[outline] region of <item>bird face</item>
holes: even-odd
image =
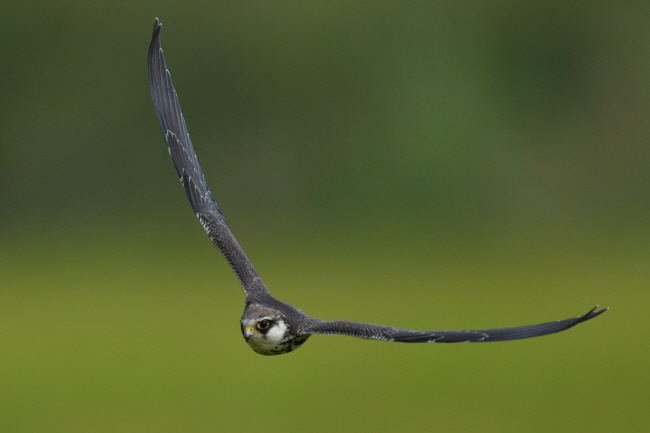
[[[249,345],[254,351],[263,355],[271,355],[283,353],[282,349],[287,337],[287,326],[283,319],[275,317],[266,316],[259,318],[254,318],[242,319],[241,324],[242,334]]]
[[[273,309],[256,306],[246,310],[241,320],[241,328],[242,334],[249,346],[257,353],[268,356],[288,353],[294,350],[307,340],[310,335],[299,335],[295,333],[290,325],[288,320],[283,314],[278,311]]]

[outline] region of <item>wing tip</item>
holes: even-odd
[[[156,17],[154,23],[152,35],[154,38],[158,33],[159,35],[162,25],[162,24],[159,19],[160,18]]]
[[[149,47],[149,64],[151,70],[151,63],[155,57],[155,52],[159,51],[162,56],[162,49],[160,45],[160,36],[162,24],[156,16],[154,23],[151,41]]]
[[[599,307],[599,305],[597,305],[594,307],[585,314],[582,316],[580,316],[580,322],[583,322],[589,320],[598,316],[609,310],[610,307],[606,307],[596,311]]]

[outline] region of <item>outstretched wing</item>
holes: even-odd
[[[209,189],[193,148],[181,110],[176,92],[173,87],[171,76],[166,64],[160,42],[161,23],[156,17],[148,57],[148,64],[151,92],[156,113],[174,165],[193,210],[212,241],[224,256],[237,276],[247,297],[262,294],[268,294],[268,291],[227,225]]]
[[[338,334],[368,339],[413,343],[447,343],[470,342],[488,342],[514,340],[535,337],[558,332],[568,329],[580,323],[591,319],[605,312],[607,308],[597,311],[595,307],[584,315],[568,319],[533,325],[505,328],[476,330],[438,331],[426,331],[410,330],[379,325],[344,321],[318,321],[310,324],[300,333],[305,334],[323,334],[327,335]]]

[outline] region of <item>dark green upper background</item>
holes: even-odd
[[[212,189],[227,216],[262,220],[291,226],[327,223],[329,227],[347,227],[352,231],[406,218],[430,221],[433,232],[465,231],[468,223],[478,231],[511,229],[518,225],[545,230],[644,223],[648,218],[650,189],[648,99],[649,36],[640,5],[614,8],[594,3],[588,9],[551,2],[534,5],[518,2],[437,4],[410,2],[203,3],[170,9],[163,6],[154,9],[99,2],[46,2],[38,7],[10,6],[2,28],[2,190],[2,224],[20,228],[28,220],[66,225],[71,212],[111,220],[148,211],[150,218],[166,218],[178,190],[168,179],[174,172],[161,163],[165,158],[150,102],[145,63],[150,15],[159,14],[164,26],[162,40],[189,127]]]
[[[246,2],[168,2],[34,1],[8,2],[0,7],[0,409],[1,431],[237,431],[399,431],[637,431],[647,424],[650,350],[644,334],[650,295],[650,5],[644,2]],[[145,61],[154,17],[163,22],[162,43],[194,145],[212,191],[232,229],[274,295],[320,318],[381,322],[409,328],[480,328],[528,324],[583,314],[598,301],[613,310],[564,334],[516,343],[448,347],[381,344],[335,337],[313,337],[299,353],[271,360],[252,353],[237,332],[243,297],[224,261],[211,246],[193,215],[174,172],[152,107]]]

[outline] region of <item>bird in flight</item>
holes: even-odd
[[[241,331],[245,340],[254,351],[263,355],[277,355],[291,352],[303,345],[310,336],[316,334],[329,335],[336,334],[368,339],[413,343],[495,342],[535,337],[562,331],[602,314],[606,309],[599,310],[595,307],[583,315],[567,319],[532,325],[492,329],[439,331],[431,330],[411,330],[379,325],[346,321],[325,321],[307,315],[300,310],[273,297],[263,282],[229,228],[209,189],[194,150],[164,56],[160,41],[161,24],[156,17],[148,55],[148,66],[152,98],[157,116],[172,160],[191,206],[210,239],[223,255],[237,276],[245,295],[245,305],[241,321]]]

